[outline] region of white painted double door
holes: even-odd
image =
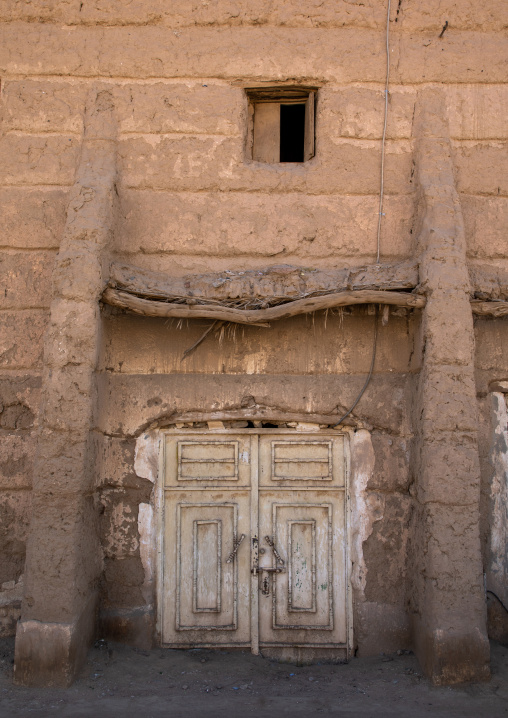
[[[250,646],[255,653],[259,648],[293,646],[313,648],[347,647],[348,627],[348,604],[344,436],[340,435],[253,432],[246,429],[243,433],[165,434],[163,468],[163,525],[160,623],[163,644],[176,647],[221,646]]]

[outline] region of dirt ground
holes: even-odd
[[[198,650],[182,651],[163,649],[143,651],[116,644],[99,641],[90,652],[87,663],[76,683],[68,689],[30,689],[12,685],[14,639],[0,640],[0,715],[4,718],[23,716],[95,717],[127,718],[134,715],[142,718],[210,716],[228,714],[232,716],[254,715],[271,717],[288,716],[330,716],[376,718],[399,716],[488,717],[508,717],[508,648],[492,643],[492,679],[489,683],[456,687],[434,687],[422,676],[415,656],[407,653],[353,659],[346,665],[321,664],[300,667],[274,662],[242,652]]]

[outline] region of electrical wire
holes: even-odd
[[[503,602],[496,593],[491,590],[487,589],[485,593],[490,594],[495,597],[505,611],[508,613],[508,609]]]
[[[385,145],[386,141],[389,90],[390,70],[390,35],[389,37],[390,22],[391,0],[388,0],[386,30],[386,75],[385,88],[384,121],[382,138],[381,157],[379,207],[377,229],[377,249],[376,264],[380,264],[380,249],[381,227],[383,212],[384,188]]]
[[[386,140],[388,109],[389,86],[390,76],[390,37],[389,33],[390,27],[391,0],[388,0],[386,26],[386,69],[384,115],[383,131],[382,136],[381,159],[379,206],[377,229],[377,245],[376,264],[380,264],[380,248],[381,226],[383,214],[384,185],[385,148]],[[378,323],[378,306],[376,305],[374,328],[373,347],[371,363],[368,375],[364,384],[356,399],[351,407],[333,426],[334,429],[341,424],[353,411],[359,402],[370,382],[373,373],[376,355],[377,345]]]

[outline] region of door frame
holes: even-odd
[[[278,434],[299,436],[311,434],[317,436],[333,433],[344,438],[344,481],[346,536],[345,557],[346,575],[345,579],[346,589],[346,631],[347,641],[345,646],[347,660],[351,655],[353,644],[353,600],[352,577],[351,484],[351,455],[350,438],[351,430],[347,426],[335,431],[332,427],[316,429],[307,428],[308,424],[300,429],[292,428],[261,427],[249,428],[213,428],[185,426],[175,426],[159,429],[158,471],[154,489],[155,537],[156,564],[155,568],[156,632],[159,644],[163,646],[162,637],[163,586],[164,564],[164,493],[163,489],[165,462],[165,437],[169,435],[196,434],[196,436],[222,436],[243,434],[256,435]],[[251,651],[255,654],[259,653],[259,621],[251,611],[251,632],[250,639]],[[251,514],[258,510],[259,491],[255,497],[251,494]],[[260,472],[256,456],[256,461],[251,463],[251,472]],[[217,649],[228,649],[225,645],[217,644]]]

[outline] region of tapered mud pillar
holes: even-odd
[[[427,298],[422,320],[423,363],[415,403],[415,504],[413,547],[414,582],[412,591],[414,641],[418,657],[427,675],[437,684],[487,679],[489,675],[489,646],[486,630],[486,615],[479,533],[480,474],[477,437],[478,420],[474,372],[474,345],[473,322],[469,299],[470,286],[466,262],[466,244],[461,209],[454,183],[452,149],[448,133],[443,90],[427,89],[421,92],[415,120],[417,181],[419,186],[421,227],[419,233],[420,279]]]
[[[33,512],[27,548],[26,577],[21,621],[16,634],[15,682],[32,685],[69,685],[82,663],[94,632],[97,582],[100,568],[100,559],[92,494],[93,441],[91,436],[96,398],[94,378],[99,342],[100,317],[98,300],[103,287],[102,253],[109,240],[113,225],[116,142],[112,100],[109,92],[95,88],[89,97],[81,157],[68,209],[64,234],[54,271],[50,321],[45,340],[42,416],[34,471]]]

